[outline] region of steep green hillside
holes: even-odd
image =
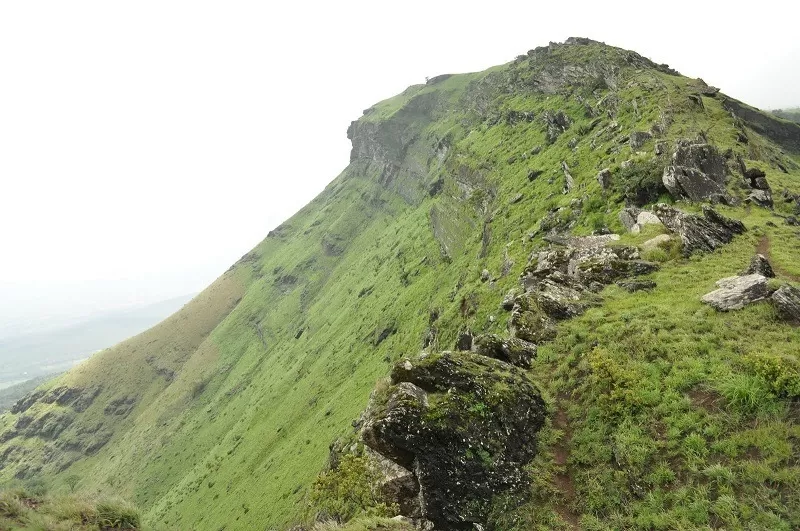
[[[535,481],[521,498],[489,500],[496,529],[565,528],[706,528],[710,527],[791,529],[800,526],[796,387],[774,387],[769,365],[779,357],[791,382],[800,334],[765,302],[719,314],[699,301],[717,279],[739,273],[760,245],[783,281],[797,281],[800,245],[792,219],[800,186],[800,127],[771,117],[636,54],[581,38],[533,50],[509,63],[480,73],[435,77],[369,109],[347,131],[353,145],[350,165],[312,202],[278,228],[186,307],[158,326],[101,354],[29,396],[0,418],[0,480],[12,483],[45,477],[54,489],[67,489],[64,479],[77,473],[81,492],[119,494],[141,506],[145,522],[175,529],[283,529],[312,518],[335,494],[312,486],[327,464],[331,442],[350,436],[375,384],[401,358],[454,348],[460,331],[508,336],[509,314],[499,306],[535,256],[560,234],[626,233],[618,215],[626,205],[673,201],[661,178],[680,139],[698,140],[716,146],[728,174],[722,214],[742,220],[749,231],[715,252],[685,258],[677,247],[655,248],[645,258],[663,264],[652,276],[657,288],[632,294],[615,285],[604,287],[592,309],[559,325],[554,339],[542,342],[528,375],[541,385],[549,412],[531,468]],[[773,190],[774,210],[741,201],[752,192],[739,171],[760,169]],[[642,234],[623,234],[620,244],[637,245],[665,230],[646,227]],[[607,167],[611,181],[602,186],[597,174]],[[679,208],[699,212],[699,205],[686,203]]]

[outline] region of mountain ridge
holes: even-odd
[[[795,275],[792,229],[778,215],[791,219],[798,192],[798,131],[705,85],[633,53],[582,38],[537,48],[507,64],[478,73],[438,76],[373,106],[347,129],[353,145],[350,164],[319,196],[277,228],[178,314],[51,383],[0,420],[0,479],[25,481],[46,474],[59,489],[68,473],[82,476],[80,488],[99,493],[113,489],[143,506],[146,522],[174,528],[284,528],[314,517],[330,497],[312,486],[328,461],[331,442],[352,435],[351,422],[360,416],[374,385],[393,365],[424,348],[432,352],[453,348],[463,333],[509,335],[510,318],[498,306],[554,235],[622,234],[623,243],[639,246],[660,230],[644,227],[639,235],[629,234],[619,215],[625,208],[673,200],[662,178],[681,139],[711,145],[723,156],[724,215],[743,219],[750,232],[704,258],[682,258],[666,249],[651,253],[664,261],[663,271],[653,274],[659,285],[679,285],[682,267],[695,267],[694,285],[681,287],[687,311],[701,312],[698,290],[708,290],[708,280],[735,273],[754,250],[756,233],[772,236],[772,262]],[[600,292],[605,301],[543,342],[531,373],[542,388],[548,412],[534,462],[546,479],[526,501],[504,501],[517,522],[494,520],[496,529],[517,529],[541,506],[544,520],[566,528],[580,517],[585,528],[600,528],[603,517],[623,526],[650,516],[629,477],[656,473],[685,432],[634,430],[642,408],[666,423],[652,396],[636,397],[634,409],[611,400],[617,420],[609,421],[602,406],[553,397],[597,393],[593,385],[615,385],[628,397],[631,379],[655,373],[656,363],[612,329],[601,336],[581,326],[603,327],[603,310],[623,324],[625,312],[638,316],[646,329],[656,318],[630,302],[642,299],[666,312],[674,330],[687,324],[647,293],[628,297],[615,285]],[[582,427],[571,434],[572,462],[543,462],[564,437],[565,427],[552,426],[559,410],[575,423],[583,406],[604,430],[593,432]],[[747,317],[767,320],[764,337],[796,338],[796,332],[757,304],[729,317],[700,312],[716,335],[724,318],[742,324]],[[776,201],[772,211],[757,204],[740,167],[759,170],[775,191],[784,187],[789,201]],[[562,504],[556,487],[569,476],[569,467],[610,488],[607,495],[581,486]],[[774,444],[792,448],[796,426],[774,411],[788,407],[785,397],[769,395],[771,421],[787,435]],[[718,385],[693,350],[685,363],[701,364],[694,381],[669,388],[668,396],[693,392],[694,384]],[[675,490],[694,488],[690,466],[706,465],[705,455],[679,461]],[[668,526],[723,518],[710,509],[719,499],[707,500],[703,517],[671,511]],[[777,527],[797,523],[796,499],[788,499],[782,513],[767,495]],[[712,368],[735,379],[746,373],[724,354]],[[738,511],[750,512],[751,482],[732,494]],[[789,486],[797,480],[783,458],[770,464]],[[603,443],[643,454],[598,458]],[[619,341],[641,356],[626,361],[606,342]],[[760,414],[744,409],[733,430]],[[662,364],[680,366],[681,359],[664,352]],[[686,414],[706,411],[699,395]],[[669,344],[653,327],[653,345]],[[623,521],[623,499],[635,512]],[[658,479],[647,485],[650,492],[660,492]],[[669,301],[668,287],[654,292]],[[688,202],[680,207],[695,212],[698,205]],[[608,167],[609,183],[598,177]],[[715,416],[709,426],[721,430]]]

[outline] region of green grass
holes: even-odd
[[[648,161],[656,143],[705,134],[723,151],[729,149],[765,170],[773,188],[800,192],[797,169],[785,176],[774,163],[780,151],[751,130],[747,147],[736,143],[736,125],[715,98],[705,98],[702,109],[687,99],[694,81],[648,68],[629,68],[624,51],[594,46],[557,48],[547,60],[547,69],[571,61],[610,61],[619,66],[615,91],[591,79],[564,85],[546,94],[530,90],[527,80],[542,73],[526,59],[476,74],[454,76],[434,85],[419,85],[377,105],[360,120],[359,134],[372,134],[403,159],[373,162],[356,160],[316,198],[281,226],[184,309],[160,325],[99,355],[44,387],[101,388],[96,399],[55,440],[23,429],[0,446],[7,460],[0,481],[11,481],[16,474],[45,478],[52,492],[69,492],[69,476],[80,476],[79,490],[93,496],[120,495],[141,507],[143,524],[174,529],[285,529],[315,513],[312,487],[327,461],[330,442],[348,436],[376,381],[401,357],[416,354],[430,336],[432,349],[452,349],[459,329],[505,334],[508,315],[498,307],[505,293],[516,287],[531,254],[546,246],[542,234],[553,227],[584,235],[603,226],[621,232],[618,216],[634,177],[653,172],[644,162],[637,172],[622,173],[623,161]],[[785,357],[800,338],[796,330],[778,321],[767,303],[720,315],[698,301],[718,280],[744,269],[763,235],[771,241],[771,258],[785,281],[800,273],[796,231],[770,212],[722,207],[722,213],[742,218],[752,230],[727,247],[707,257],[683,259],[673,246],[660,250],[656,290],[631,294],[612,285],[602,293],[604,304],[560,326],[557,340],[542,346],[532,374],[543,383],[569,415],[571,434],[551,423],[540,438],[541,453],[530,466],[536,481],[527,503],[496,499],[496,520],[500,529],[564,528],[569,511],[579,516],[582,528],[790,528],[797,525],[796,429],[789,398],[763,381],[777,370],[773,365],[748,363],[751,355]],[[668,121],[665,133],[634,154],[622,137]],[[571,118],[570,127],[549,145],[541,115],[561,110]],[[71,416],[73,407],[40,401],[22,415],[35,420],[55,412]],[[639,235],[625,235],[619,244],[639,244],[663,230],[649,226]],[[612,168],[612,188],[602,192],[595,176],[604,167]],[[0,416],[0,434],[13,432],[21,414]],[[512,111],[532,111],[535,120],[512,123],[504,118]],[[562,162],[567,162],[576,185],[565,195]],[[564,474],[575,484],[574,497],[558,494]],[[346,529],[372,529],[378,520],[356,519]],[[114,414],[107,406],[129,400],[129,414]],[[566,466],[553,463],[562,446],[570,451]],[[488,269],[493,281],[481,282],[481,270]],[[431,194],[431,185],[441,179],[440,192]],[[531,169],[543,172],[530,182]]]

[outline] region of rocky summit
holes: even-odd
[[[25,511],[61,506],[33,492],[122,496],[139,511],[124,525],[162,529],[415,529],[508,531],[538,529],[800,529],[800,359],[800,125],[733,99],[722,90],[639,54],[580,37],[531,49],[503,65],[476,73],[435,76],[369,108],[346,129],[352,146],[349,166],[315,199],[275,229],[181,311],[144,333],[102,352],[20,400],[0,418],[0,484],[0,528],[17,528]],[[82,522],[104,526],[100,507]]]

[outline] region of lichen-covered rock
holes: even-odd
[[[774,278],[775,274],[773,269],[767,258],[761,254],[757,254],[753,256],[748,267],[740,274],[742,275],[759,274],[768,278]]]
[[[623,259],[612,253],[607,253],[590,260],[585,261],[577,265],[576,276],[583,284],[587,285],[592,282],[597,282],[601,284],[610,284],[619,279],[648,274],[656,271],[660,266],[656,263],[635,259]]]
[[[476,337],[473,346],[473,351],[481,355],[501,360],[523,368],[530,368],[531,360],[535,358],[537,354],[537,346],[530,342],[517,338],[503,338],[495,334],[484,334]]]
[[[730,277],[717,281],[718,289],[703,296],[701,300],[719,311],[725,311],[741,309],[748,304],[768,298],[769,294],[765,276],[758,274],[747,275]]]
[[[525,488],[528,482],[524,469],[536,453],[536,436],[545,419],[545,404],[538,389],[522,370],[504,362],[470,353],[447,352],[399,362],[392,371],[392,385],[383,404],[374,408],[363,429],[363,440],[367,446],[411,472],[419,485],[418,496],[420,517],[432,521],[436,529],[467,530],[486,523],[489,501],[498,494]]]
[[[582,314],[589,305],[583,300],[581,291],[563,283],[556,282],[549,278],[541,281],[531,295],[534,299],[537,306],[542,313],[554,319],[567,319]]]
[[[512,312],[508,327],[510,333],[515,337],[534,343],[539,343],[548,341],[554,338],[557,332],[553,320],[539,311],[529,308],[524,308],[520,305],[516,305]]]
[[[771,299],[782,318],[792,321],[796,323],[800,323],[800,289],[788,284],[785,284],[772,294]]]
[[[703,216],[688,214],[665,204],[659,204],[652,208],[654,212],[669,230],[679,235],[682,241],[684,254],[689,255],[696,251],[709,252],[733,240],[735,235],[744,233],[746,229],[740,221],[724,217],[708,206],[703,207]]]

